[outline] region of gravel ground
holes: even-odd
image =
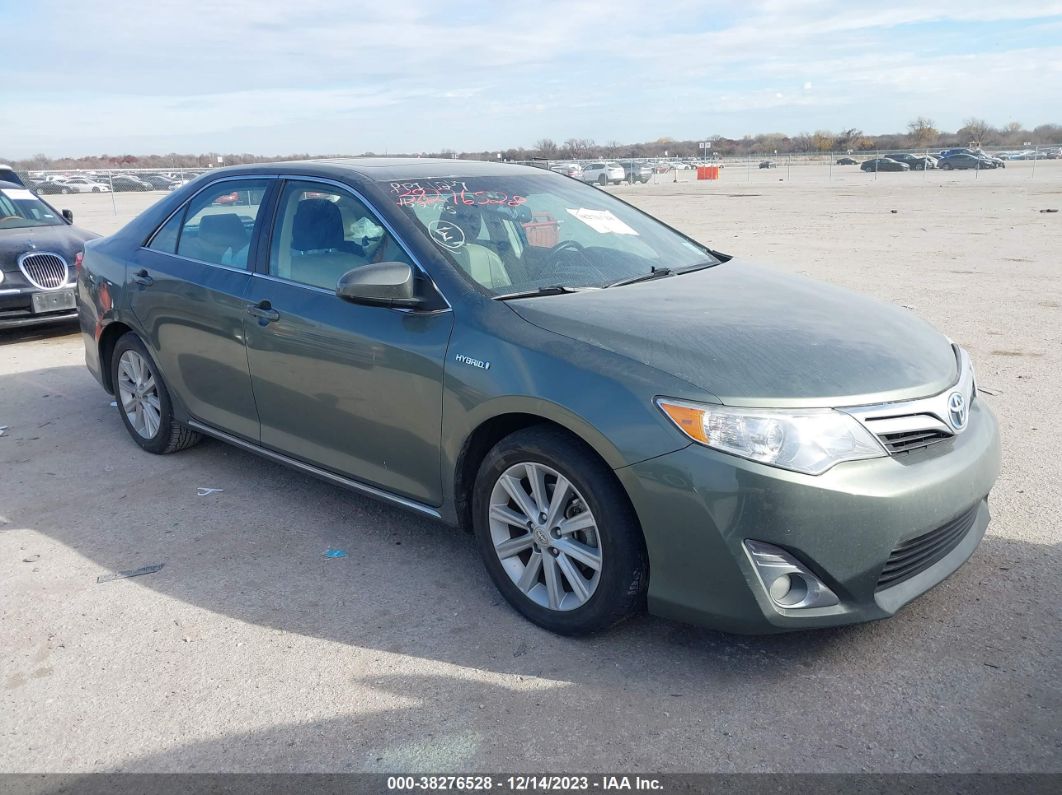
[[[509,610],[488,581],[468,535],[356,496],[213,441],[169,458],[143,454],[128,439],[114,408],[83,366],[81,340],[66,328],[0,334],[0,509],[0,771],[561,771],[1062,771],[1060,580],[1062,284],[1062,215],[1039,210],[1062,207],[1062,162],[982,173],[864,175],[853,169],[725,170],[719,183],[672,182],[616,188],[618,194],[716,247],[908,306],[970,350],[1004,436],[1004,467],[992,498],[993,524],[970,562],[946,582],[884,623],[770,638],[734,637],[644,616],[589,640],[562,639],[538,630]],[[54,197],[88,228],[110,233],[157,195]],[[97,585],[98,574],[164,562],[159,573]],[[329,546],[347,550],[346,558],[323,557]],[[197,487],[224,489],[200,498]]]

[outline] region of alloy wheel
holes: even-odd
[[[122,408],[131,427],[144,439],[151,439],[155,437],[161,424],[161,408],[158,388],[148,364],[140,354],[133,350],[126,350],[120,358],[118,368],[118,390]]]
[[[539,463],[521,462],[509,467],[495,482],[489,501],[489,527],[494,549],[506,573],[521,592],[532,601],[550,610],[567,611],[581,607],[592,597],[601,579],[603,555],[597,524],[587,502],[571,482],[555,469]]]

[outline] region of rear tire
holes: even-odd
[[[163,378],[143,343],[135,333],[128,332],[118,340],[111,355],[111,377],[120,416],[131,437],[142,449],[155,454],[168,454],[191,447],[201,440],[200,434],[181,424],[174,418],[171,400]]]
[[[499,442],[486,456],[479,469],[473,492],[473,527],[481,555],[495,585],[510,604],[528,620],[548,630],[562,635],[585,635],[611,627],[644,608],[648,576],[648,559],[642,531],[626,494],[609,468],[584,443],[559,429],[542,425],[519,430]],[[531,484],[533,472],[541,476],[538,486]]]

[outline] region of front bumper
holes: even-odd
[[[42,291],[34,287],[12,287],[0,286],[0,329],[5,329],[77,320],[77,310],[68,308],[54,311],[35,312],[33,298],[34,293],[62,294],[65,296],[74,294],[75,285],[71,283],[59,289],[46,291]]]
[[[821,476],[808,476],[762,465],[696,445],[618,470],[641,522],[650,558],[649,610],[656,614],[732,632],[763,633],[846,624],[885,618],[950,575],[970,556],[984,534],[989,520],[987,496],[1000,470],[1000,449],[996,420],[982,400],[974,400],[967,429],[954,438],[923,449],[884,458],[840,464]],[[837,595],[841,603],[831,607],[791,609],[777,607],[763,588],[743,547],[748,538],[783,548],[803,563]],[[890,588],[878,590],[878,577],[896,546],[940,527],[976,507],[973,524],[949,554],[916,575]]]

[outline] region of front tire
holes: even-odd
[[[473,525],[479,549],[492,580],[509,603],[526,618],[549,631],[565,635],[585,635],[611,627],[644,607],[648,575],[648,560],[642,532],[626,494],[609,468],[581,441],[558,429],[535,425],[504,438],[487,455],[479,469],[473,492]]]
[[[181,424],[174,418],[170,396],[161,375],[143,343],[134,333],[130,332],[122,336],[116,344],[111,357],[112,381],[120,415],[129,434],[142,449],[155,454],[169,454],[192,446],[200,441],[201,435]]]

